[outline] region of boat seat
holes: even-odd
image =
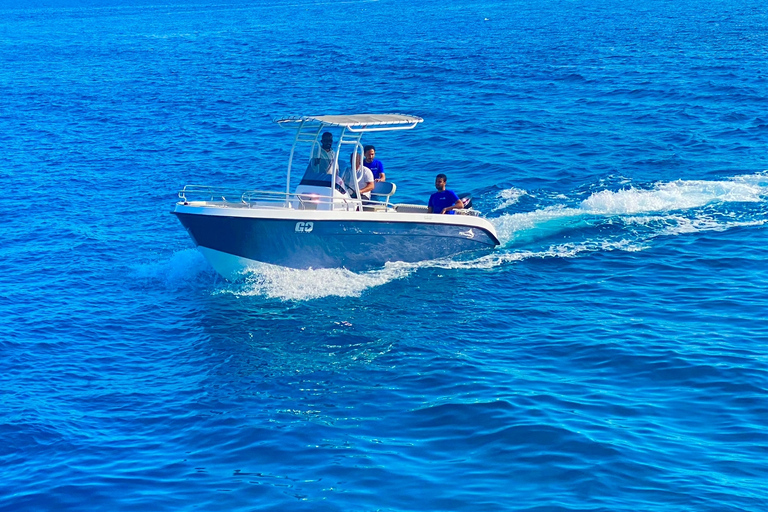
[[[428,213],[428,206],[421,205],[403,204],[395,204],[395,210],[400,213],[424,213],[424,214]]]
[[[396,190],[396,185],[392,182],[381,181],[379,182],[375,182],[373,190],[371,192],[371,201],[385,203],[385,206],[389,204],[390,197],[395,194]]]

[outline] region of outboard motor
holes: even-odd
[[[472,207],[472,198],[470,194],[468,193],[461,193],[463,194],[459,194],[459,198],[462,202],[464,206],[465,209],[471,209]]]

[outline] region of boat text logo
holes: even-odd
[[[308,233],[312,232],[314,225],[313,227],[313,222],[297,222],[295,228],[295,232],[300,233]]]
[[[460,231],[459,234],[466,237],[470,239],[474,238],[475,235],[471,227],[468,231]]]

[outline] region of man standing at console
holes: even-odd
[[[385,181],[385,176],[383,163],[379,160],[375,158],[376,151],[374,145],[364,145],[364,152],[365,160],[363,165],[372,171],[375,181]]]
[[[463,203],[456,193],[451,190],[446,190],[447,178],[445,174],[437,174],[435,182],[435,186],[438,192],[432,194],[429,200],[428,207],[429,213],[444,214],[454,214],[454,210],[463,208]]]
[[[336,161],[336,155],[332,148],[333,142],[333,135],[329,132],[323,132],[321,139],[321,147],[316,150],[308,165],[307,172],[317,173],[321,174],[325,173],[332,174],[334,169],[334,165]]]

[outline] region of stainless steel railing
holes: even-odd
[[[247,190],[223,187],[214,187],[199,185],[188,185],[178,192],[178,196],[184,204],[200,202],[209,203],[213,206],[224,206],[232,208],[284,208],[310,210],[345,210],[352,211],[372,208],[382,211],[395,211],[393,205],[375,201],[362,201],[350,198],[325,196],[313,193],[291,193],[256,190]]]
[[[427,207],[423,205],[397,204],[375,201],[363,201],[348,198],[324,196],[311,193],[290,193],[270,191],[250,190],[222,187],[214,187],[199,185],[188,185],[178,192],[178,196],[184,204],[198,202],[211,203],[210,206],[224,206],[232,208],[283,208],[307,210],[345,210],[349,211],[364,210],[371,210],[388,212],[415,213],[427,213]],[[474,209],[454,210],[459,215],[479,216],[480,212]]]

